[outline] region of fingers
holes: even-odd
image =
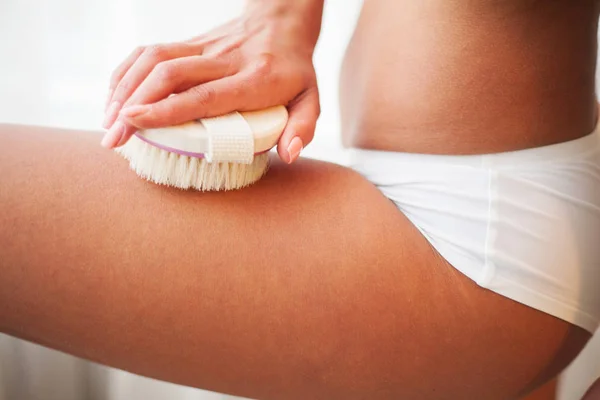
[[[164,61],[181,57],[196,55],[198,52],[198,46],[185,43],[176,43],[178,44],[160,45],[146,47],[135,59],[129,67],[127,67],[128,63],[124,62],[115,75],[113,84],[115,84],[103,124],[104,127],[108,129],[115,121],[122,106],[152,71],[156,65]],[[139,50],[137,50],[125,61],[131,61]],[[116,82],[122,72],[122,77]]]
[[[251,60],[239,52],[225,53],[211,56],[199,55],[207,39],[203,39],[195,43],[182,43],[138,49],[131,54],[114,73],[111,85],[113,89],[104,125],[109,130],[101,142],[104,147],[112,148],[125,144],[137,129],[148,129],[181,124],[192,120],[226,114],[232,111],[256,110],[278,104],[288,104],[289,119],[278,144],[278,153],[284,162],[293,163],[304,147],[312,141],[317,120],[320,114],[319,97],[311,63],[301,58],[297,60],[281,59],[270,53],[261,53]]]
[[[116,120],[112,125],[102,139],[101,144],[104,147],[110,149],[117,147],[121,142],[125,143],[125,138],[128,134],[130,138],[134,132],[130,133],[125,124],[120,120]]]
[[[125,144],[137,129],[146,129],[179,124],[196,119],[220,115],[239,109],[247,103],[241,94],[244,90],[244,82],[238,75],[234,75],[206,83],[189,89],[151,104],[130,106],[122,111],[119,118],[109,130],[101,142],[104,147],[111,148]]]
[[[167,61],[158,64],[138,88],[126,103],[132,105],[123,109],[119,118],[111,127],[102,141],[103,146],[111,148],[125,144],[138,128],[126,122],[127,117],[135,116],[139,111],[144,109],[144,105],[157,102],[166,98],[172,94],[184,91],[194,86],[227,76],[230,72],[230,67],[228,63],[220,60],[210,59],[200,56],[192,56]]]
[[[223,60],[211,59],[201,56],[190,56],[166,61],[158,64],[127,101],[124,107],[125,108],[129,105],[141,105],[153,103],[163,99],[172,94],[184,91],[194,86],[222,78],[234,72],[230,67],[229,63]]]
[[[141,129],[146,129],[179,124],[196,119],[222,115],[235,110],[240,110],[250,103],[247,99],[251,96],[248,81],[238,74],[193,87],[185,91],[152,104],[136,106],[123,110],[122,115],[127,123]]]
[[[293,163],[299,156],[304,147],[312,141],[317,122],[320,112],[319,96],[317,87],[315,86],[307,90],[297,97],[288,107],[289,118],[285,129],[279,141],[277,150],[280,157],[286,163]]]
[[[109,91],[106,102],[105,107],[105,112],[108,107],[110,103],[113,96],[114,89],[124,76],[125,74],[135,62],[142,53],[144,51],[144,47],[138,47],[115,69],[111,76],[109,87]]]

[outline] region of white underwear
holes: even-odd
[[[484,155],[462,156],[431,155],[354,149],[349,150],[350,166],[369,180],[404,213],[443,257],[458,270],[485,288],[581,327],[593,333],[600,323],[600,135],[598,127],[594,133],[573,141],[525,150]]]

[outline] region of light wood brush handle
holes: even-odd
[[[139,138],[155,146],[185,155],[201,155],[208,152],[210,132],[203,124],[201,119],[179,125],[161,128],[142,130],[136,133]],[[254,153],[258,154],[269,150],[276,145],[287,123],[288,113],[285,106],[274,106],[266,109],[239,113],[243,118],[251,131],[254,138]]]

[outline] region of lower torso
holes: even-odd
[[[467,0],[459,1],[435,0],[366,0],[347,53],[342,71],[340,95],[344,144],[348,146],[371,149],[436,154],[482,154],[536,147],[582,137],[593,130],[597,116],[595,77],[598,7],[597,0]]]

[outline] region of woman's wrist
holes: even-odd
[[[271,23],[291,33],[299,40],[305,41],[312,51],[316,45],[320,32],[324,1],[325,0],[247,0],[244,14],[247,18],[249,24],[258,24]]]

